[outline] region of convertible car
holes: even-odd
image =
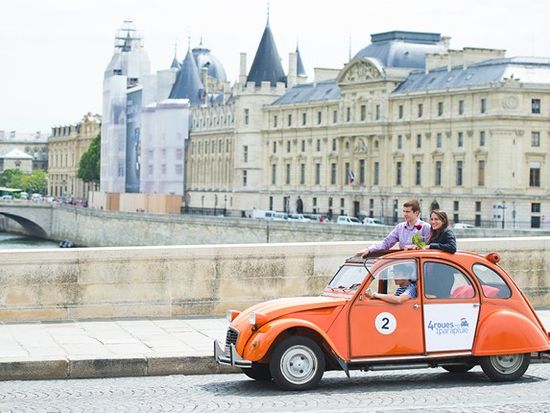
[[[532,353],[550,352],[550,337],[528,300],[509,275],[499,265],[499,256],[495,252],[484,256],[469,252],[448,253],[436,250],[389,251],[366,259],[355,257],[347,258],[319,297],[282,298],[257,304],[241,312],[230,309],[227,316],[230,323],[224,347],[214,341],[214,356],[217,363],[240,367],[243,373],[256,380],[271,380],[285,390],[303,390],[317,386],[325,370],[341,370],[349,376],[349,370],[389,370],[415,368],[440,367],[451,373],[465,373],[477,364],[492,381],[509,381],[519,379],[528,368]],[[396,278],[402,279],[404,266],[410,283],[416,286],[417,296],[399,304],[391,304],[376,298],[377,294],[396,294]]]

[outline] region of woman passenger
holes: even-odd
[[[437,209],[432,211],[430,215],[431,233],[429,244],[422,248],[427,249],[436,249],[452,253],[456,252],[456,238],[453,232],[449,227],[448,215],[442,210]]]

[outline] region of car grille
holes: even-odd
[[[231,344],[236,345],[237,340],[238,336],[238,331],[232,328],[229,328],[227,332],[225,344],[226,351],[229,351],[230,347]]]

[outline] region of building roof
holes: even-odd
[[[210,49],[203,47],[201,40],[201,44],[197,48],[193,48],[192,51],[194,57],[199,71],[204,67],[208,68],[208,75],[218,80],[223,82],[227,81],[227,78],[225,70],[222,64],[216,57],[211,54]]]
[[[307,77],[303,63],[301,57],[298,46],[296,47],[297,65],[297,76],[300,76]]]
[[[191,105],[199,105],[202,100],[202,95],[204,88],[202,84],[197,66],[191,50],[189,48],[184,59],[181,67],[177,75],[176,79],[169,96],[170,99],[182,99],[186,98],[190,100]]]
[[[3,155],[0,155],[0,158],[7,159],[15,159],[26,160],[30,160],[34,159],[32,156],[27,154],[19,149],[16,148]]]
[[[340,87],[337,85],[335,80],[328,80],[320,82],[303,84],[294,86],[272,103],[272,105],[280,105],[331,100],[336,100],[340,98]]]
[[[260,86],[262,81],[269,81],[273,87],[278,82],[286,82],[286,77],[283,70],[280,57],[278,53],[272,33],[268,22],[265,28],[252,65],[247,78],[247,82],[255,82],[256,86]]]
[[[459,88],[488,85],[508,79],[515,79],[523,83],[550,83],[550,58],[516,57],[514,58],[506,58],[492,59],[470,65],[466,67],[460,66],[453,67],[450,71],[445,67],[434,69],[427,73],[418,71],[413,72],[392,92],[397,94],[423,91],[444,90],[451,88]]]
[[[170,66],[171,69],[174,69],[179,70],[181,66],[181,65],[178,61],[176,56],[174,56],[173,60]]]
[[[442,53],[447,51],[447,47],[443,44],[440,33],[430,33],[399,31],[392,31],[390,32],[380,33],[371,35],[371,44],[358,52],[354,57],[369,57],[378,59],[383,66],[388,67],[421,68],[425,68],[425,57],[426,53]]]

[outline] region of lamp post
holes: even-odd
[[[513,208],[512,211],[513,227],[513,229],[515,229],[516,219],[516,212],[515,201],[513,201],[512,204],[513,205],[512,208]]]
[[[497,206],[497,209],[501,209],[502,211],[502,229],[506,228],[505,227],[505,217],[506,201],[503,200],[501,204]]]
[[[228,195],[224,194],[224,207],[223,214],[225,217],[226,213],[227,197],[227,196]]]

